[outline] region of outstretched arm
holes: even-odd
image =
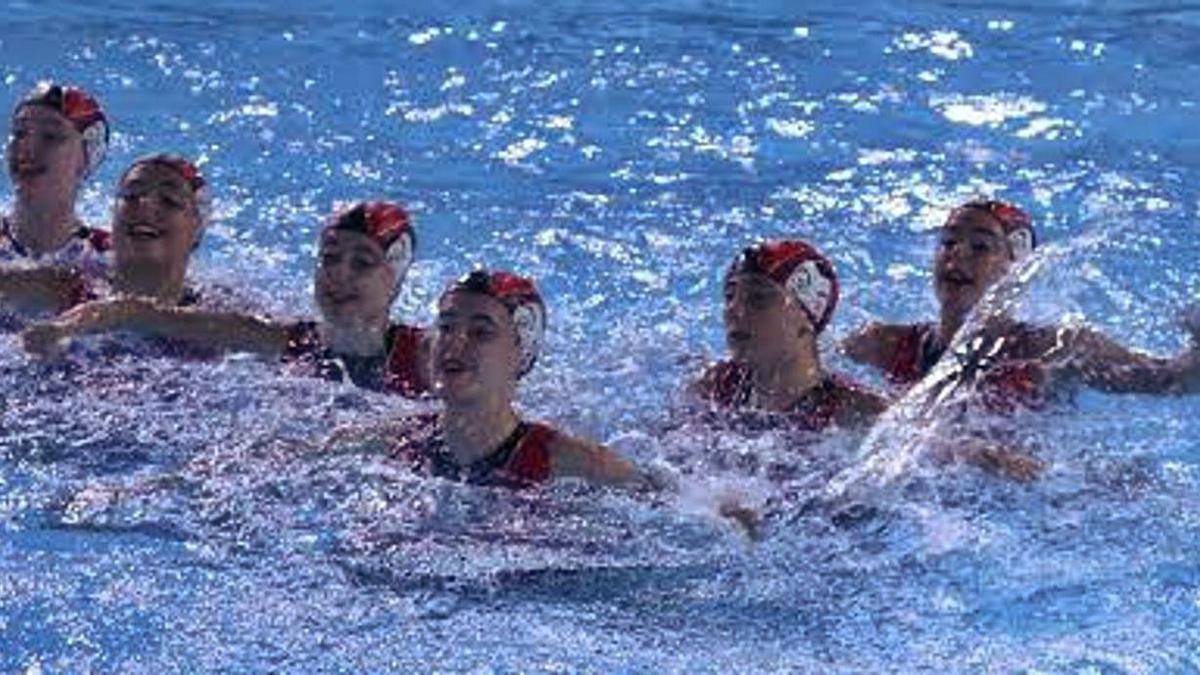
[[[551,468],[555,476],[580,478],[597,484],[631,487],[638,487],[644,485],[645,481],[634,465],[615,451],[595,443],[561,433],[550,443]]]
[[[852,360],[885,371],[891,368],[897,352],[901,344],[912,332],[912,326],[897,325],[871,322],[843,340],[840,346],[841,351]]]
[[[1185,319],[1184,324],[1192,338],[1191,349],[1176,357],[1158,357],[1131,350],[1099,332],[1087,328],[1079,329],[1071,336],[1072,351],[1069,366],[1088,385],[1104,391],[1119,393],[1200,393],[1200,312],[1193,311],[1193,315]]]
[[[84,290],[84,281],[77,271],[67,268],[55,266],[31,267],[0,267],[0,304],[12,306],[27,310],[38,311],[52,310],[61,311],[78,301]]]
[[[23,334],[26,349],[32,353],[45,356],[52,355],[62,340],[83,335],[119,330],[128,330],[180,340],[210,348],[229,351],[247,351],[268,354],[279,354],[287,347],[288,332],[285,326],[255,317],[228,312],[214,312],[175,307],[165,307],[142,298],[119,298],[88,303],[75,308],[55,320],[30,326]]]
[[[594,483],[643,490],[678,490],[678,486],[649,473],[639,471],[633,464],[616,452],[603,446],[560,433],[550,447],[553,473],[557,476],[582,478]],[[752,540],[761,539],[761,518],[757,511],[733,500],[726,500],[718,506],[718,515],[733,522]]]

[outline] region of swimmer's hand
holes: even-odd
[[[1037,479],[1045,468],[1045,463],[1028,454],[979,439],[968,439],[952,451],[951,455],[954,460],[969,464],[999,476],[1022,483],[1027,483]]]
[[[68,267],[52,266],[41,266],[37,267],[0,268],[0,304],[11,304],[20,308],[37,310],[52,309],[60,312],[70,306],[84,284],[83,278],[78,271]]]
[[[32,324],[22,334],[23,345],[30,354],[46,360],[53,360],[61,356],[72,337],[113,329],[132,321],[150,304],[145,300],[123,297],[89,302],[73,308],[54,320]]]
[[[1187,393],[1200,393],[1200,302],[1185,308],[1180,317],[1180,325],[1189,336],[1191,341],[1191,348],[1181,357],[1178,364],[1179,370],[1179,383],[1181,391]]]
[[[1001,476],[1018,482],[1027,483],[1036,480],[1041,474],[1045,467],[1044,462],[1026,454],[998,448],[993,448],[979,454],[979,466]]]
[[[718,514],[736,526],[753,542],[761,541],[764,535],[761,515],[754,509],[733,501],[725,501],[718,506]]]
[[[319,452],[327,454],[338,454],[352,452],[371,454],[385,454],[396,446],[397,439],[402,438],[406,427],[401,423],[391,423],[381,422],[372,424],[356,423],[339,425],[328,434],[320,445]]]
[[[1180,317],[1180,325],[1190,337],[1193,343],[1193,350],[1200,350],[1200,302],[1185,308]]]
[[[62,357],[69,345],[69,334],[54,322],[38,322],[30,325],[22,332],[21,336],[24,349],[32,356],[47,361],[55,361]]]

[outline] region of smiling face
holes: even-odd
[[[24,105],[14,116],[6,151],[8,170],[18,196],[26,199],[37,200],[55,197],[73,196],[84,173],[86,164],[82,134],[60,113],[44,105]]]
[[[960,318],[966,315],[990,286],[1004,276],[1012,262],[1011,250],[1001,225],[993,216],[980,209],[968,208],[957,211],[942,229],[934,263],[934,286],[943,314]]]
[[[487,294],[464,291],[451,291],[443,296],[439,302],[431,351],[433,391],[447,403],[472,403],[496,397],[511,398],[519,374],[520,352],[509,308]]]
[[[729,275],[724,288],[724,318],[727,342],[731,357],[736,362],[748,365],[767,365],[780,363],[807,346],[811,347],[815,338],[813,327],[807,315],[779,284],[762,274],[740,272]]]
[[[195,192],[179,172],[165,165],[151,162],[136,165],[126,175],[119,186],[113,221],[114,252],[118,274],[127,278],[140,280],[148,285],[159,286],[170,280],[182,280],[192,251],[196,244],[201,224]]]
[[[395,269],[386,262],[383,249],[370,237],[362,233],[344,229],[328,228],[322,234],[314,287],[315,299],[323,317],[333,324],[354,327],[387,324],[397,279]]]

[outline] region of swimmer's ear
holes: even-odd
[[[1021,261],[1033,252],[1033,240],[1032,231],[1022,228],[1014,231],[1007,236],[1014,261]]]
[[[204,220],[204,216],[200,211],[198,207],[194,214],[196,221],[196,225],[193,234],[193,242],[190,251],[193,252],[198,249],[203,240],[206,229],[206,224]]]

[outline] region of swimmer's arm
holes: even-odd
[[[273,355],[282,353],[287,346],[288,332],[286,327],[260,318],[235,313],[203,311],[187,308],[165,307],[142,298],[119,298],[88,303],[75,308],[53,321],[35,325],[25,332],[26,344],[44,342],[46,338],[62,339],[117,330],[128,330],[175,339],[211,348],[229,351],[246,351]]]
[[[994,441],[973,436],[969,436],[949,443],[941,449],[940,455],[944,459],[971,465],[998,476],[1019,482],[1030,482],[1038,478],[1046,467],[1044,463],[1026,452]]]
[[[1113,393],[1171,394],[1200,393],[1200,341],[1194,335],[1191,349],[1175,357],[1159,357],[1135,351],[1094,330],[1083,328],[1073,332],[1069,338],[1072,348],[1068,367],[1090,387]]]
[[[876,392],[863,388],[852,389],[847,395],[849,396],[848,404],[838,413],[837,424],[843,427],[859,427],[868,425],[872,422],[889,407],[892,400]]]
[[[851,360],[886,371],[891,367],[894,355],[900,343],[912,330],[911,326],[886,324],[878,322],[872,322],[842,341],[839,348]]]
[[[595,443],[559,433],[550,444],[551,470],[555,476],[580,478],[597,484],[628,487],[640,487],[643,483],[642,477],[632,463],[613,450]]]
[[[643,491],[679,491],[679,485],[673,480],[638,471],[633,464],[614,451],[603,446],[566,435],[561,433],[550,446],[552,470],[555,476],[581,478],[597,484],[608,485]],[[733,522],[753,541],[762,538],[761,517],[757,511],[733,499],[727,499],[720,504],[717,511],[720,516]]]
[[[52,310],[60,311],[70,306],[73,298],[79,294],[83,281],[78,272],[67,268],[53,266],[26,268],[0,267],[0,304],[10,305],[32,310]]]

